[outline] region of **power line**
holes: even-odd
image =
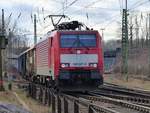
[[[69,12],[73,14],[81,10],[89,8],[96,8],[108,10],[120,10],[118,9],[109,8],[101,7],[90,7],[101,1],[103,0],[97,0],[95,1],[94,1],[87,5],[82,7],[81,9],[76,10],[72,12]],[[86,13],[87,13],[87,12],[86,11]]]
[[[76,3],[78,0],[75,0],[73,1],[68,5],[64,8],[62,8],[58,10],[55,12],[53,13],[56,13],[57,11],[58,15],[61,11],[64,11]],[[63,3],[63,2],[62,1],[62,3]]]
[[[78,0],[75,0],[73,1],[68,5],[65,7],[64,6],[64,2],[60,2],[63,4],[63,8],[60,9],[55,12],[52,13],[55,13],[57,12],[58,15],[62,10],[64,14],[64,12],[65,10],[75,4]],[[50,25],[43,27],[45,29]],[[67,0],[66,0],[66,4],[67,4]],[[54,20],[55,22],[55,19]]]
[[[14,23],[13,28],[12,26],[12,31],[10,32],[13,32],[14,31],[16,26],[17,26],[17,23],[19,19],[21,16],[21,12],[20,12],[15,22]]]
[[[38,7],[37,14],[37,16],[39,24],[43,29],[43,27],[40,17],[40,13],[39,15],[40,12]],[[37,20],[36,19],[36,21],[37,21]]]
[[[143,1],[141,0],[138,1],[131,5],[133,6],[130,7],[133,7],[139,3]]]
[[[150,0],[143,2],[134,7],[129,9],[129,10],[133,10],[134,9],[147,3],[150,2]]]
[[[65,7],[67,8],[71,6],[77,2],[79,0],[75,0],[72,2],[67,6]]]
[[[97,0],[85,6],[82,6],[84,7],[75,11],[75,12],[79,11],[85,8],[86,9],[90,7],[99,2],[103,0]],[[73,13],[74,13],[74,12],[73,11]]]
[[[111,17],[111,18],[105,26],[104,28],[105,28],[110,24],[116,21],[117,21],[115,17],[119,15],[118,14]],[[142,5],[146,3],[145,2],[143,3],[142,1],[142,4],[140,3],[139,5]],[[97,22],[95,25],[94,23],[94,26],[98,24]],[[146,1],[147,4],[148,1]],[[120,4],[121,4],[121,3],[120,2]],[[137,3],[136,2],[136,4],[137,4]],[[115,19],[114,20],[114,18],[115,18]]]
[[[85,8],[85,9],[90,7],[103,0],[97,0],[95,1],[94,1],[89,4],[85,6],[83,6],[83,8],[77,10],[70,13],[74,13],[81,10]],[[75,0],[73,1],[68,5],[63,9],[65,10],[70,7],[78,1],[79,0]],[[105,8],[101,8],[101,9],[112,10],[119,10],[117,9]],[[61,11],[61,10],[62,9],[58,10]],[[57,10],[57,12],[58,12],[58,11]]]
[[[97,0],[83,7],[85,8],[89,8],[89,7],[94,5],[99,2],[103,0]]]
[[[120,10],[116,8],[117,9],[113,8],[101,7],[89,7],[90,9],[95,8],[97,8],[107,10],[118,10],[116,11]]]
[[[6,25],[5,29],[7,29],[10,23],[11,19],[12,13],[11,13],[8,18],[8,21]]]
[[[99,25],[100,23],[107,22],[105,26],[104,24],[104,28],[105,28],[109,27],[107,26],[116,21],[117,21],[116,18],[116,17],[120,15],[121,14],[117,14],[115,15],[114,15],[108,19],[105,19],[104,21],[96,23],[93,25],[91,26]],[[111,18],[111,19],[110,20],[110,18]]]
[[[61,5],[62,1],[56,0],[52,0],[52,2],[60,3]]]

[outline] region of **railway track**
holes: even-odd
[[[116,85],[112,84],[106,85],[105,83],[104,86],[100,87],[99,89],[94,91],[90,91],[89,94],[95,96],[103,96],[110,97],[110,98],[122,100],[134,103],[135,104],[141,105],[145,106],[150,107],[150,97],[149,92],[145,91],[138,90],[132,89],[130,89]]]
[[[34,83],[33,87],[31,84],[30,87],[31,88],[29,92],[31,97],[32,97],[40,102],[46,104],[44,105],[48,105],[51,106],[52,110],[52,113],[56,113],[56,110],[57,112],[57,113],[61,113],[63,111],[64,113],[68,113],[72,112],[77,113],[85,113],[85,110],[88,113],[96,113],[100,112],[105,113],[121,113],[106,107],[105,106],[101,106],[97,105],[86,99],[87,100],[84,100],[80,98],[74,96],[68,95],[65,93],[58,93],[57,91],[57,94],[54,90],[40,86],[41,85],[35,85]],[[75,92],[72,93],[75,94]],[[85,109],[82,108],[85,107]],[[64,106],[63,108],[61,107]],[[71,105],[73,106],[70,106]],[[56,109],[57,107],[57,110]]]
[[[123,90],[121,89],[117,89],[110,87],[104,87],[106,86],[103,87],[98,89],[97,92],[102,92],[100,91],[104,92],[104,91],[108,93],[115,94],[129,95],[132,96],[142,97],[148,99],[150,99],[150,95],[148,94],[139,93],[130,91]]]
[[[109,105],[107,106],[112,108],[112,109],[117,111],[117,110],[122,113],[128,113],[126,112],[133,113],[150,113],[150,107],[143,106],[141,105],[135,104],[125,101],[111,98],[102,96],[98,97],[99,96],[94,96],[80,95],[80,97],[90,100],[94,103],[106,105]],[[122,111],[119,110],[124,110]]]
[[[150,96],[147,91],[146,93],[144,90],[144,94],[142,91],[138,92],[136,90],[128,89],[120,89],[122,88],[117,86],[117,88],[113,86],[108,88],[108,87],[105,86],[99,89],[101,90],[98,91],[92,91],[88,92],[88,95],[80,95],[79,97],[85,98],[89,100],[101,102],[104,104],[109,103],[109,104],[111,103],[110,107],[111,106],[114,106],[114,104],[116,108],[119,104],[119,106],[124,108],[127,109],[132,109],[133,111],[131,112],[135,113],[133,112],[138,113],[136,112],[142,113],[140,112],[145,113],[150,113]],[[125,110],[126,113],[127,113],[128,110],[127,111]]]
[[[150,91],[147,90],[143,90],[132,88],[133,89],[122,86],[120,86],[115,84],[107,83],[105,81],[104,86],[106,88],[110,87],[108,88],[114,88],[114,89],[123,91],[133,93],[146,95],[150,95]]]
[[[82,92],[78,92],[70,91],[69,93],[67,92],[56,92],[53,90],[49,88],[43,87],[44,86],[34,84],[29,87],[31,88],[29,92],[29,93],[33,98],[46,105],[48,105],[52,106],[53,111],[59,111],[58,113],[61,113],[62,107],[59,106],[64,106],[63,109],[63,110],[67,112],[64,113],[69,113],[69,105],[74,111],[72,112],[79,113],[94,113],[98,112],[109,113],[150,113],[150,109],[149,105],[150,101],[148,98],[149,97],[143,97],[143,95],[139,96],[139,92],[137,97],[136,98],[132,95],[134,94],[133,91],[131,96],[130,93],[127,93],[123,94],[123,92],[117,92],[110,90],[110,92],[115,92],[114,94],[112,93],[108,93],[107,91],[102,92],[102,89],[97,91]],[[81,106],[87,107],[86,108],[86,112],[81,112],[82,110],[84,111]],[[57,107],[56,106],[55,108],[53,104],[58,105]],[[70,105],[71,105],[69,102],[73,103],[71,107]],[[76,109],[73,108],[75,107]],[[57,112],[52,112],[55,113]]]
[[[101,95],[107,96],[120,99],[125,99],[129,101],[136,101],[141,102],[143,101],[145,103],[150,103],[150,94],[141,91],[139,92],[135,91],[137,90],[128,89],[130,90],[122,88],[121,90],[121,87],[117,88],[112,86],[113,87],[109,86],[110,87],[103,85],[105,86],[102,86],[98,89],[94,91],[94,92],[98,94],[99,93]]]
[[[99,93],[91,92],[92,93],[88,93],[94,96],[103,96],[115,99],[123,100],[129,102],[136,104],[142,105],[145,106],[150,107],[150,99],[146,99],[141,97],[137,97],[135,96],[136,97],[131,96],[127,96],[121,95],[112,94],[102,93],[103,92]]]
[[[108,108],[114,111],[121,113],[150,113],[150,107],[147,107],[142,105],[136,104],[129,102],[121,100],[116,99],[103,96],[97,95],[92,95],[91,97],[91,94],[85,94],[77,92],[78,93],[73,92],[75,93],[68,93],[68,95],[71,95],[77,97],[81,99],[90,101],[95,104],[103,107]]]
[[[78,112],[82,110],[78,110],[79,104],[83,106],[85,106],[89,109],[88,110],[87,109],[88,113],[103,112],[101,113],[121,113],[116,111],[117,110],[112,110],[111,108],[103,107],[105,106],[100,106],[94,103],[90,103],[92,102],[88,100],[84,100],[75,96],[74,96],[63,94],[63,96],[67,99],[71,101],[75,101],[74,102],[78,103],[78,105],[76,105],[76,109],[77,109],[76,113],[80,113]]]
[[[126,95],[120,94],[116,94],[100,91],[102,92],[98,91],[90,91],[89,94],[92,95],[96,96],[94,95],[99,96],[104,96],[116,99],[128,101],[133,103],[146,106],[150,107],[150,99],[149,98],[141,97]]]

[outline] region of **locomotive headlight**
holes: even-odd
[[[62,68],[69,67],[69,64],[67,63],[62,63],[61,66]]]
[[[64,68],[65,66],[65,64],[61,64],[61,67]]]
[[[49,81],[50,79],[51,78],[46,78],[46,81]]]
[[[38,77],[37,75],[37,79],[40,79],[39,75]]]
[[[93,63],[93,67],[97,67],[97,66],[96,62],[94,65]]]
[[[97,63],[90,63],[89,66],[92,67],[97,67]]]

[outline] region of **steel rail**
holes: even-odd
[[[119,106],[135,110],[136,111],[140,111],[142,113],[150,113],[150,107],[145,106],[141,105],[143,104],[139,105],[138,104],[125,101],[117,99],[115,99],[108,97],[97,95],[96,94],[93,96],[89,96],[89,94],[84,95],[78,92],[79,96],[80,95],[79,97],[80,98],[73,96],[77,94],[73,92],[71,96],[71,94],[68,95],[67,93],[57,92],[54,90],[50,88],[47,88],[41,85],[31,84],[30,89],[30,95],[37,100],[38,100],[43,103],[43,100],[45,100],[45,104],[46,103],[50,103],[53,109],[51,110],[55,111],[56,109],[55,105],[56,103],[58,104],[58,108],[60,108],[61,105],[58,103],[62,103],[60,98],[65,98],[63,99],[67,101],[69,100],[73,102],[74,106],[74,111],[77,111],[80,109],[79,106],[80,105],[86,106],[88,108],[89,112],[90,113],[94,113],[94,111],[98,112],[109,113],[120,113],[112,109],[105,107],[99,106],[91,102],[95,101],[99,101],[101,102],[110,103]],[[45,94],[51,96],[48,96],[44,97]],[[65,109],[65,110],[68,109],[68,104],[66,108]],[[82,99],[87,99],[86,101]],[[46,99],[47,98],[48,98],[50,99]],[[39,90],[39,94],[38,92]],[[48,100],[48,102],[46,101]],[[75,112],[77,113],[79,112]],[[46,90],[48,91],[45,91]],[[47,93],[49,94],[46,94]],[[57,100],[59,101],[56,101]],[[88,100],[90,101],[87,101]],[[60,112],[60,109],[59,110]]]
[[[81,96],[80,94],[80,97],[90,100],[94,101],[98,101],[108,103],[110,103],[120,106],[127,108],[133,109],[134,110],[139,111],[143,113],[150,113],[150,107],[146,107],[146,106],[139,105],[125,101],[111,98],[102,96],[99,97],[95,96],[91,96],[83,95]]]
[[[135,88],[127,88],[127,87],[114,84],[105,82],[104,85],[105,86],[112,87],[118,89],[122,89],[123,90],[135,92],[140,93],[146,94],[150,95],[150,91],[146,90],[143,90]]]
[[[138,96],[141,97],[142,95],[142,97],[150,99],[150,95],[148,94],[141,93],[132,91],[128,90],[130,91],[122,89],[118,89],[113,87],[105,86],[105,85],[101,87],[96,91],[111,91],[113,94],[113,92],[116,93],[118,92],[119,94],[122,93],[128,95]]]
[[[110,113],[120,113],[116,111],[109,108],[103,107],[104,106],[99,106],[93,103],[90,103],[92,102],[87,100],[85,101],[76,97],[64,94],[63,97],[64,97],[70,100],[71,101],[76,101],[80,104],[84,106],[90,107],[91,108],[95,111],[97,112]]]
[[[147,105],[149,104],[150,106],[150,99],[142,98],[143,97],[130,96],[115,94],[108,93],[106,92],[102,92],[90,91],[89,94],[93,95],[97,95],[98,97],[98,95],[102,96],[100,95],[105,96],[117,99],[124,100],[135,103],[140,104],[144,104],[142,105],[146,104],[144,105],[148,104]]]
[[[66,113],[70,113],[68,111],[69,106],[68,108],[69,102],[67,101],[69,101],[73,102],[73,106],[71,106],[73,109],[74,113],[79,113],[79,110],[83,110],[79,108],[79,105],[82,105],[86,107],[88,111],[88,113],[94,113],[98,112],[107,113],[121,113],[119,112],[118,112],[109,108],[103,106],[99,106],[93,103],[90,102],[92,101],[85,100],[81,100],[83,99],[74,96],[68,95],[64,93],[60,92],[56,92],[52,89],[43,87],[44,86],[34,84],[30,84],[29,93],[29,95],[40,102],[41,103],[43,103],[44,100],[47,106],[47,102],[50,107],[51,105],[52,113],[56,113],[56,111],[58,111],[58,113],[61,113],[61,107],[63,103],[64,108],[64,112]],[[46,94],[44,93],[49,93],[47,94]],[[45,95],[46,96],[45,98],[44,95]],[[46,95],[49,95],[50,96],[47,96]],[[64,101],[61,100],[63,99]],[[57,108],[57,110],[55,109]],[[48,99],[45,99],[46,98]],[[56,106],[57,104],[57,107]]]

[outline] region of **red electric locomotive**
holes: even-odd
[[[56,27],[58,28],[57,29],[47,34],[46,39],[38,43],[34,48],[35,52],[34,56],[35,60],[34,68],[35,70],[34,77],[33,81],[42,83],[53,86],[63,86],[67,85],[71,86],[84,85],[97,86],[103,84],[103,54],[102,50],[101,37],[97,31],[86,28],[86,30],[81,30],[81,26],[82,24],[76,21],[71,21],[73,22],[63,23]]]

